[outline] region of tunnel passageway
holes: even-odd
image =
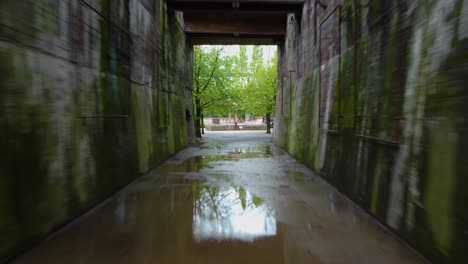
[[[369,216],[317,176],[286,153],[272,144],[271,137],[262,131],[237,131],[233,132],[207,132],[203,145],[185,149],[158,168],[137,180],[106,201],[13,262],[16,263],[218,263],[425,263],[415,252],[386,231]]]
[[[0,0],[0,262],[23,263],[414,263],[423,261],[405,242],[433,263],[468,263],[468,172],[466,168],[468,153],[468,0],[60,0]],[[197,81],[195,53],[198,45],[276,45],[277,67],[270,98],[275,102],[273,140],[262,132],[208,133],[202,146],[193,147],[204,117],[226,116],[200,111],[197,100]],[[251,78],[243,73],[251,64],[238,61],[241,84]],[[225,90],[235,71],[212,83]],[[238,97],[219,94],[207,102]],[[234,101],[225,104],[251,113]],[[260,101],[257,93],[251,93],[252,101]],[[207,71],[207,80],[212,80],[214,71]],[[268,111],[256,114],[268,116]]]

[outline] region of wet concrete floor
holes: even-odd
[[[157,263],[177,264],[202,263],[270,263],[426,263],[415,252],[379,226],[372,218],[365,214],[312,172],[271,143],[271,137],[262,131],[256,132],[237,131],[233,132],[211,132],[207,134],[203,146],[185,149],[160,167],[134,182],[113,197],[14,261],[14,263]]]

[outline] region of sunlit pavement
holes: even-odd
[[[271,136],[262,131],[231,131],[227,132],[206,132],[203,146],[187,148],[160,167],[131,184],[116,195],[18,259],[16,263],[184,263],[372,263],[425,263],[414,251],[382,228],[377,223],[302,165],[271,143]]]

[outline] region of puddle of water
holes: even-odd
[[[276,235],[276,221],[273,210],[267,207],[262,199],[251,194],[242,187],[222,187],[196,186],[197,193],[194,202],[193,227],[193,236],[196,242],[207,240],[230,240],[253,241],[258,238]]]
[[[174,172],[175,167],[163,172],[159,172],[157,177],[148,177],[136,182],[129,192],[139,192],[152,181],[152,187],[148,189],[178,188],[178,191],[185,188],[189,188],[193,202],[193,239],[197,242],[212,240],[218,241],[225,240],[253,241],[258,238],[276,235],[276,222],[274,211],[264,204],[264,200],[250,193],[241,186],[229,186],[233,176],[230,171],[216,170],[210,164],[219,160],[230,160],[223,156],[211,156],[207,157],[194,157],[185,161],[181,165],[187,172]],[[221,181],[222,184],[212,184]]]
[[[124,193],[81,221],[37,247],[16,261],[16,263],[149,263],[192,263],[196,258],[207,259],[202,263],[222,263],[222,260],[230,259],[248,263],[283,263],[281,248],[282,237],[278,235],[274,211],[265,205],[263,200],[238,186],[223,187],[207,185],[194,180],[192,185],[179,186]]]
[[[230,148],[222,155],[188,156],[176,163],[167,163],[129,186],[108,202],[18,259],[15,263],[171,263],[244,263],[318,263],[416,263],[409,253],[373,224],[355,212],[354,208],[321,181],[312,181],[310,172],[282,152],[268,145],[263,146]],[[385,246],[386,254],[377,250]]]

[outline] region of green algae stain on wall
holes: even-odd
[[[428,176],[426,191],[426,196],[424,202],[427,214],[427,220],[433,233],[433,236],[438,248],[445,254],[449,253],[451,244],[453,237],[453,224],[451,218],[453,214],[453,203],[452,199],[454,191],[455,178],[454,180],[456,165],[455,148],[457,141],[450,128],[454,125],[449,123],[444,125],[448,128],[430,132],[430,140],[432,148],[428,158]]]
[[[64,217],[64,195],[60,188],[63,187],[63,181],[54,174],[54,168],[51,163],[56,160],[58,155],[57,136],[55,129],[52,98],[54,83],[48,76],[43,76],[40,82],[36,82],[33,70],[37,57],[33,56],[5,43],[1,43],[0,52],[2,60],[1,74],[8,77],[2,79],[0,106],[4,114],[1,129],[2,137],[6,138],[0,156],[5,164],[2,168],[4,174],[5,199],[0,210],[5,213],[0,228],[7,236],[0,241],[1,254],[16,249],[18,244],[29,243],[57,222],[57,218]],[[44,203],[48,203],[47,207],[40,207]]]
[[[312,85],[313,79],[309,77],[305,79],[302,89],[300,90],[302,93],[301,100],[297,102],[299,106],[295,108],[298,109],[298,120],[296,124],[298,127],[302,127],[304,129],[299,130],[297,135],[294,139],[297,151],[295,152],[300,153],[301,159],[298,160],[303,163],[307,163],[314,160],[314,156],[317,143],[316,141],[318,130],[313,128],[316,127],[315,122],[310,121],[308,113],[314,112],[314,104],[309,103],[315,101],[315,94],[312,89]],[[313,139],[305,144],[304,139],[308,138]]]
[[[362,1],[355,11],[346,13],[342,20],[341,59],[341,72],[332,78],[327,86],[322,83],[322,95],[340,90],[340,106],[336,96],[323,97],[321,104],[331,105],[328,115],[331,121],[342,118],[340,133],[323,132],[311,125],[318,115],[318,94],[319,84],[310,79],[320,71],[327,78],[334,74],[331,57],[321,65],[317,65],[317,53],[297,44],[298,51],[287,44],[310,39],[314,31],[313,26],[302,23],[300,37],[293,26],[288,26],[286,40],[280,50],[279,73],[287,70],[298,61],[311,62],[310,71],[304,72],[303,77],[292,81],[299,87],[293,99],[294,105],[291,117],[284,117],[278,113],[274,142],[317,172],[325,179],[432,260],[438,263],[467,263],[468,237],[468,214],[464,209],[468,199],[465,188],[468,183],[464,166],[467,146],[466,133],[468,110],[466,106],[467,60],[466,52],[468,31],[466,0],[428,1],[402,1]],[[309,14],[313,1],[304,7],[303,14]],[[281,112],[281,105],[277,104],[277,113]],[[278,84],[279,95],[282,87]],[[305,141],[309,144],[299,144]]]
[[[143,106],[145,102],[144,91],[142,88],[136,85],[132,85],[131,91],[132,105],[132,112],[131,119],[135,124],[135,131],[134,131],[137,141],[137,149],[139,165],[139,172],[145,172],[149,170],[150,166],[150,153],[152,153],[151,148],[152,147],[151,140],[152,135],[153,134],[149,133],[148,126],[151,126],[150,112],[146,110]]]
[[[57,228],[78,216],[148,170],[154,168],[187,144],[185,113],[178,108],[189,108],[191,93],[184,93],[185,85],[190,83],[188,77],[190,48],[186,44],[185,37],[180,26],[171,24],[181,21],[167,17],[165,3],[135,0],[131,5],[127,0],[116,2],[105,0],[94,5],[98,12],[78,2],[71,5],[65,2],[35,1],[35,5],[9,1],[0,3],[2,11],[14,13],[19,9],[25,11],[18,15],[21,21],[2,16],[0,20],[13,28],[15,34],[2,27],[0,31],[0,74],[5,77],[0,80],[0,144],[0,232],[3,236],[0,241],[0,261],[28,247]],[[174,69],[186,69],[176,76],[165,75]],[[157,52],[146,48],[158,42]],[[32,25],[36,21],[45,27]],[[154,21],[157,23],[142,23],[146,21]]]
[[[426,113],[432,120],[432,124],[427,127],[427,135],[426,144],[433,146],[425,152],[428,161],[426,162],[428,178],[426,185],[424,205],[427,209],[427,221],[433,231],[433,237],[438,248],[446,255],[454,254],[456,260],[462,259],[466,251],[457,243],[464,243],[459,232],[464,232],[460,222],[466,221],[463,215],[464,210],[456,206],[466,200],[466,196],[459,196],[460,189],[464,189],[463,181],[458,180],[465,174],[463,162],[460,158],[465,155],[461,149],[465,149],[462,144],[464,136],[457,131],[464,126],[459,116],[466,111],[465,105],[466,91],[465,86],[467,78],[464,69],[468,63],[466,49],[467,39],[459,42],[460,44],[447,58],[442,64],[441,68],[430,90]]]

